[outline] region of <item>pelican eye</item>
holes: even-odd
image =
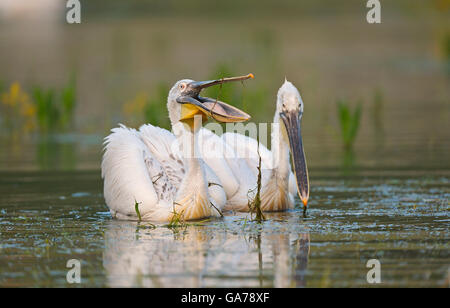
[[[179,87],[182,91],[183,90],[186,88],[186,84],[182,83],[182,85],[181,83]]]

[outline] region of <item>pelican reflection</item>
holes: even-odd
[[[273,234],[262,231],[252,232],[229,230],[221,225],[196,226],[192,225],[178,230],[173,230],[163,227],[154,228],[144,223],[140,225],[134,222],[113,220],[108,223],[105,232],[105,246],[103,256],[103,262],[108,286],[115,287],[301,287],[306,285],[305,276],[309,251],[309,233]]]

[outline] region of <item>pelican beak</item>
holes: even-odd
[[[219,122],[242,122],[250,119],[251,116],[237,108],[216,99],[198,96],[202,89],[219,84],[230,82],[248,80],[246,79],[254,78],[253,74],[247,74],[249,75],[228,78],[224,78],[216,80],[191,82],[181,96],[176,99],[178,103],[183,104],[181,120],[185,120],[192,119],[197,114],[201,114],[205,117],[209,116]]]
[[[298,111],[288,111],[286,112],[281,112],[280,116],[286,129],[289,141],[290,149],[292,156],[293,163],[297,186],[299,196],[304,206],[304,212],[306,209],[309,196],[309,182],[307,166],[302,141],[300,122],[300,115]]]

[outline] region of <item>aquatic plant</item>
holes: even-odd
[[[29,96],[22,88],[18,82],[14,82],[0,95],[0,108],[2,120],[2,123],[9,133],[26,133],[32,131],[35,126],[35,118],[36,110]]]
[[[190,223],[188,223],[184,220],[184,216],[180,213],[176,212],[175,208],[174,208],[172,217],[169,223],[164,225],[159,225],[159,227],[167,228],[172,230],[177,231],[182,228],[186,229],[189,226],[205,226],[205,223],[212,221],[209,218]],[[140,202],[135,201],[135,211],[137,215],[138,219],[138,224],[136,230],[137,232],[141,229],[154,229],[158,228],[158,226],[149,222],[145,222],[145,224],[141,224],[142,220],[142,217],[140,212],[139,207]]]
[[[7,90],[2,85],[0,88],[0,109],[2,117],[2,125],[6,127],[10,134],[15,134],[23,132],[30,132],[38,128],[40,132],[45,132],[53,131],[57,129],[62,130],[68,128],[72,121],[75,104],[75,80],[73,77],[60,92],[50,89],[46,90],[39,86],[35,86],[30,96],[18,82],[13,82]]]
[[[135,210],[138,217],[138,219],[139,223],[142,219],[141,220],[141,215],[139,209],[139,204],[135,199]]]
[[[249,199],[248,205],[251,215],[255,214],[255,219],[251,218],[256,222],[260,223],[265,220],[265,217],[261,209],[261,200],[260,196],[261,188],[261,157],[259,149],[259,145],[257,148],[257,153],[259,158],[258,165],[257,170],[258,168],[257,184],[255,197],[251,200]],[[257,139],[258,145],[259,143],[259,134]]]
[[[56,125],[56,120],[59,116],[59,112],[55,105],[54,100],[54,95],[53,90],[45,90],[41,88],[36,86],[33,91],[33,98],[35,105],[37,109],[37,116],[38,124],[40,131],[45,132],[53,129]]]
[[[60,92],[50,89],[44,89],[36,85],[33,90],[33,100],[37,110],[37,118],[39,130],[44,133],[57,130],[66,130],[72,122],[74,110],[76,102],[76,90],[75,79],[71,78],[69,82],[64,87]]]
[[[358,104],[352,114],[348,102],[343,100],[337,101],[338,114],[341,131],[341,136],[344,148],[347,149],[351,149],[353,146],[355,140],[358,133],[361,115],[362,111],[362,107],[361,103]]]
[[[145,224],[141,224],[142,218],[140,213],[139,206],[140,202],[137,202],[135,199],[135,210],[138,217],[138,223],[136,227],[136,232],[137,234],[139,230],[143,229],[147,230],[148,229],[156,229],[157,227],[157,226],[149,222],[145,222]]]
[[[182,227],[187,227],[186,220],[185,222],[183,212],[179,213],[176,210],[174,205],[172,215],[170,222],[166,226],[167,228],[172,229],[176,229]]]
[[[61,115],[60,122],[61,126],[65,128],[72,124],[73,115],[76,103],[76,82],[74,77],[72,77],[62,90],[61,97]]]

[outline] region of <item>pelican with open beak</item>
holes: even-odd
[[[195,82],[196,81],[181,83],[180,86],[181,93],[176,99],[177,102],[183,105],[181,109],[181,116],[180,121],[188,121],[194,118],[195,115],[200,114],[205,118],[209,116],[219,122],[241,122],[249,120],[250,116],[244,112],[234,107],[219,100],[200,96],[200,92],[204,89],[215,85],[230,82],[242,81],[247,79],[254,78],[253,74],[249,74],[244,76],[225,78],[215,80]]]
[[[245,80],[254,77],[250,75],[201,82],[185,79],[176,82],[169,92],[167,106],[173,130],[173,134],[167,130],[147,124],[136,130],[123,126],[113,129],[111,134],[105,138],[105,148],[102,164],[102,176],[104,180],[104,197],[113,217],[120,219],[157,221],[164,222],[189,220],[222,215],[221,211],[226,204],[226,196],[219,178],[196,154],[197,137],[200,126],[196,129],[197,119],[210,117],[220,122],[240,122],[248,120],[250,116],[242,111],[221,101],[199,96],[202,89],[222,83]]]

